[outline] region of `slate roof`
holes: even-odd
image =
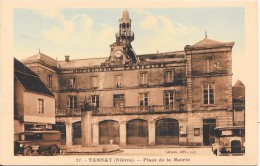
[[[196,47],[197,46],[214,45],[218,45],[223,43],[217,41],[206,38],[193,45],[194,46]]]
[[[38,75],[32,71],[27,67],[19,61],[18,60],[14,58],[14,75],[19,81],[25,89],[27,91],[33,92],[37,93],[54,97],[53,93],[52,93],[40,79]]]
[[[125,8],[121,14],[121,18],[119,19],[126,20],[131,19],[129,17],[129,13]]]
[[[26,64],[28,63],[37,62],[41,62],[48,65],[49,66],[53,67],[57,67],[57,61],[54,59],[40,52],[35,55],[29,57],[22,60],[22,62]]]
[[[63,69],[81,68],[88,67],[96,67],[101,66],[101,63],[103,63],[108,59],[108,55],[107,57],[96,58],[84,59],[72,59],[71,58],[69,62],[63,61],[65,60],[59,61],[57,61],[50,57],[40,52],[39,53],[30,57],[24,59],[21,61],[25,64],[35,63],[40,62],[56,68]],[[183,51],[175,51],[171,52],[164,52],[147,54],[135,55],[140,59],[141,63],[142,61],[147,63],[150,62],[159,62],[176,61],[183,60],[184,57],[185,59],[185,52]]]
[[[202,40],[192,46],[194,48],[204,48],[219,47],[226,46],[230,47],[231,45],[231,48],[234,44],[234,42],[229,42],[225,43],[213,40],[206,38]]]
[[[138,56],[141,61],[152,62],[163,62],[176,61],[183,60],[185,57],[185,52],[183,51],[177,51],[173,52],[167,52],[161,53],[147,54],[143,54]]]
[[[61,69],[76,68],[83,67],[87,67],[100,66],[102,62],[103,63],[109,58],[108,57],[104,58],[99,58],[83,59],[74,59],[73,61],[73,59],[68,62],[63,61],[59,61],[58,63]]]
[[[232,86],[235,87],[244,87],[245,85],[239,80]]]

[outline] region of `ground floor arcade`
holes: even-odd
[[[204,112],[203,111],[195,113],[189,113],[159,114],[137,115],[120,115],[98,116],[92,116],[91,121],[92,145],[109,144],[109,143],[118,144],[121,146],[132,145],[142,146],[153,145],[209,145],[214,142],[213,131],[214,127],[227,126],[232,126],[232,113],[224,111]],[[61,117],[57,118],[55,128],[61,131],[64,142],[68,146],[80,144],[82,135],[81,117]]]

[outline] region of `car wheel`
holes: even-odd
[[[221,153],[218,149],[216,152],[216,156],[220,156],[221,154]]]
[[[32,149],[30,147],[26,147],[23,151],[23,155],[26,156],[28,156],[32,154]]]
[[[58,148],[55,146],[51,146],[50,151],[51,155],[56,155],[58,152]]]
[[[217,150],[214,150],[213,152],[217,157]]]

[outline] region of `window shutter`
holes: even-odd
[[[168,82],[166,80],[167,71],[164,71],[164,82]]]
[[[163,105],[166,105],[166,95],[167,91],[164,91],[163,94]]]
[[[176,102],[179,98],[179,94],[178,96],[177,91],[173,91],[173,106],[176,106],[177,104],[177,102]]]
[[[175,80],[175,69],[173,69],[172,72],[172,82],[176,81]]]
[[[75,98],[75,108],[78,108],[78,99],[76,95]]]
[[[67,96],[67,106],[65,107],[70,108],[70,98],[71,97]]]

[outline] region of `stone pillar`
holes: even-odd
[[[187,126],[189,125],[188,124],[187,121],[183,120],[179,120],[179,145],[188,145],[188,138],[189,132],[188,134],[189,130]],[[194,132],[190,133],[192,138],[193,138],[194,133],[192,133]]]
[[[88,111],[82,111],[81,121],[81,125],[82,139],[82,146],[84,147],[88,147],[92,145],[92,111],[90,110]]]
[[[149,135],[148,139],[149,137],[148,141],[149,139],[148,145],[155,145],[155,121],[153,120],[154,121],[149,121],[148,124],[148,131],[149,134],[148,137]]]
[[[73,144],[73,130],[72,123],[70,122],[66,122],[66,146],[72,146]]]
[[[92,123],[93,135],[93,141],[92,145],[95,146],[99,145],[99,123],[97,122],[93,124]]]
[[[126,144],[126,122],[124,121],[125,122],[120,122],[120,146],[125,146]]]

